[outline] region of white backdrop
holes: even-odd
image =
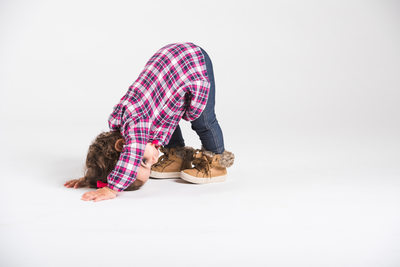
[[[244,266],[399,266],[400,262],[400,105],[400,5],[398,1],[87,1],[2,1],[0,5],[0,109],[1,181],[0,262],[2,266],[69,266],[73,264],[139,266]],[[107,119],[114,106],[133,82],[153,53],[167,43],[190,41],[205,49],[213,61],[216,84],[216,114],[224,134],[225,148],[236,155],[235,165],[228,169],[229,178],[226,183],[198,187],[180,182],[150,180],[140,192],[126,192],[114,200],[95,203],[81,201],[80,197],[87,189],[74,190],[62,188],[63,181],[80,176],[88,146],[98,132],[107,130]],[[198,148],[201,143],[187,121],[181,121],[186,144]]]

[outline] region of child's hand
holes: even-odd
[[[64,186],[69,188],[73,187],[74,188],[78,188],[87,186],[85,179],[85,177],[83,177],[78,179],[74,179],[67,181],[64,185]]]
[[[86,201],[88,200],[92,200],[95,202],[103,200],[112,199],[116,197],[118,192],[111,189],[107,187],[103,187],[103,188],[98,189],[95,191],[85,192],[87,193],[83,194],[81,199]]]

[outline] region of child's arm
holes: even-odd
[[[137,118],[124,124],[124,129],[120,131],[125,140],[125,144],[120,155],[119,159],[114,168],[110,173],[107,178],[108,183],[107,187],[119,192],[124,190],[132,184],[136,179],[138,170],[144,153],[145,147],[148,141],[151,122],[148,118]]]

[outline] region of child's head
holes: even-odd
[[[85,176],[90,187],[97,188],[97,180],[107,183],[107,175],[114,169],[124,145],[124,140],[119,131],[111,131],[109,132],[104,132],[98,135],[89,148],[86,160],[86,169]],[[138,168],[137,177],[133,184],[124,190],[126,191],[137,190],[149,179],[151,169],[151,165],[158,161],[159,151],[153,144],[147,143],[140,167]]]

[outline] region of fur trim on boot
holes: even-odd
[[[219,164],[223,167],[227,168],[233,165],[235,156],[234,155],[232,152],[225,150],[224,151],[221,155],[221,157],[219,161]],[[215,154],[216,155],[218,154],[204,149],[203,145],[201,149],[201,150],[203,153],[205,155],[212,158]]]

